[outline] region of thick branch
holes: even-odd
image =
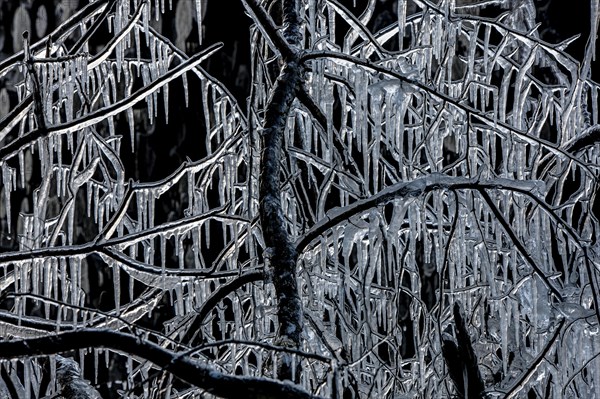
[[[291,383],[264,378],[234,376],[222,373],[187,357],[182,357],[155,344],[132,335],[107,330],[83,329],[78,331],[68,332],[62,334],[26,340],[7,342],[0,342],[0,359],[12,359],[26,356],[49,355],[72,350],[88,348],[93,344],[95,348],[101,347],[121,351],[149,361],[173,374],[178,378],[194,386],[201,388],[210,393],[225,398],[237,398],[241,395],[246,398],[283,398],[314,399],[318,398]]]
[[[302,68],[295,49],[300,43],[300,31],[296,0],[283,0],[283,38],[276,31],[273,37],[283,56],[283,66],[272,90],[265,112],[261,142],[261,150],[259,188],[259,208],[261,228],[271,263],[277,300],[279,329],[277,343],[282,346],[296,349],[300,347],[302,328],[302,308],[298,288],[296,272],[297,255],[295,247],[289,236],[281,202],[282,197],[280,178],[281,172],[282,144],[288,115],[298,87],[302,84]],[[256,16],[258,21],[270,31],[274,29],[271,19],[255,0],[248,0],[246,4]],[[294,359],[288,356],[284,356],[280,365],[278,374],[280,379],[293,379]]]
[[[281,202],[280,173],[280,163],[282,155],[282,142],[288,114],[292,102],[295,97],[295,89],[300,79],[300,66],[295,62],[290,62],[285,65],[276,83],[266,112],[262,137],[262,146],[259,187],[260,217],[261,225],[266,246],[270,252],[271,264],[273,271],[273,281],[277,295],[279,328],[279,344],[296,348],[300,345],[302,326],[301,322],[302,318],[301,301],[298,293],[296,271],[297,254],[293,243],[290,239],[287,230]]]
[[[61,387],[61,395],[66,399],[101,399],[99,392],[86,380],[82,377],[81,370],[77,362],[70,358],[66,358],[59,355],[56,356],[57,364],[56,373],[58,385]]]

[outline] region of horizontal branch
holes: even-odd
[[[299,254],[315,239],[338,224],[350,218],[367,210],[398,198],[406,198],[415,197],[431,191],[442,189],[504,189],[528,192],[539,190],[542,181],[522,181],[500,178],[488,180],[481,180],[477,178],[454,177],[435,173],[409,182],[403,182],[395,184],[366,199],[360,200],[346,207],[339,207],[329,211],[323,219],[308,230],[296,243],[296,248]]]
[[[223,373],[188,357],[184,357],[165,349],[158,345],[136,336],[108,330],[83,329],[81,330],[26,340],[0,342],[0,359],[11,359],[29,356],[51,355],[68,351],[92,347],[92,342],[94,348],[107,348],[133,355],[151,362],[171,373],[178,378],[211,394],[225,398],[239,398],[241,393],[245,398],[260,398],[319,399],[295,384],[259,377],[249,377],[235,376]]]
[[[104,252],[104,248],[108,248],[114,246],[131,245],[147,239],[153,239],[161,235],[168,233],[173,233],[191,229],[197,226],[201,222],[209,220],[229,221],[236,222],[249,223],[248,219],[238,216],[218,213],[222,209],[217,210],[163,224],[137,232],[99,242],[92,242],[84,244],[55,247],[40,248],[28,251],[17,251],[0,253],[0,264],[29,261],[36,259],[51,257],[84,256],[94,253],[99,253]]]

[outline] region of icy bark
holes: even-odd
[[[225,398],[238,398],[242,391],[247,398],[263,398],[318,399],[318,396],[312,395],[288,382],[275,381],[271,379],[234,376],[228,375],[197,362],[191,360],[186,356],[175,354],[153,343],[135,336],[107,330],[93,329],[82,329],[78,331],[22,341],[0,342],[0,358],[9,359],[27,355],[48,355],[67,350],[80,349],[89,347],[91,342],[96,347],[110,348],[126,352],[150,361],[162,368],[171,372],[179,378],[212,394]],[[68,390],[68,394],[76,395],[84,390],[89,395],[93,394],[92,388],[79,378],[77,366],[73,360],[59,357],[57,372],[60,384]],[[70,396],[79,399],[84,397]],[[99,396],[88,396],[94,399]]]
[[[78,365],[73,359],[60,356],[56,356],[57,367],[56,371],[58,384],[61,388],[61,395],[66,399],[102,399],[98,391],[90,385],[88,381],[84,380],[81,374],[81,370]]]
[[[281,202],[281,160],[284,155],[282,148],[284,133],[291,106],[296,96],[296,90],[302,82],[302,67],[295,55],[282,58],[283,65],[271,93],[265,113],[263,128],[261,135],[261,155],[259,189],[260,218],[263,235],[273,276],[273,282],[277,296],[277,312],[279,327],[277,342],[282,346],[296,348],[300,346],[302,335],[302,306],[298,289],[296,266],[298,258],[293,241],[290,239]],[[285,0],[283,7],[284,36],[293,47],[299,43],[299,32],[296,0]],[[296,379],[294,360],[285,354],[278,373],[280,379]]]

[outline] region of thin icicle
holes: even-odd
[[[397,6],[398,10],[398,32],[399,50],[403,50],[403,45],[405,33],[407,6],[407,0],[398,0]]]
[[[133,110],[132,108],[128,108],[126,112],[126,118],[128,123],[130,135],[131,151],[134,152],[135,146],[135,124]]]
[[[188,108],[189,104],[189,99],[188,86],[187,75],[185,72],[181,77],[183,86],[185,103],[186,108]]]
[[[197,23],[199,44],[202,45],[203,41],[203,28],[202,24],[203,20],[203,4],[202,4],[204,0],[195,0],[196,10],[196,19]]]

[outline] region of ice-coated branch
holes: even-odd
[[[283,134],[291,104],[295,97],[295,89],[300,80],[300,66],[297,62],[291,61],[284,66],[280,75],[275,84],[265,116],[262,138],[259,191],[260,220],[266,246],[271,252],[271,264],[273,268],[273,281],[277,295],[279,327],[279,344],[296,348],[300,345],[302,328],[302,318],[301,301],[298,293],[296,271],[297,254],[294,245],[289,236],[281,202],[280,168]],[[288,371],[291,378],[291,367]],[[281,375],[287,375],[286,370]]]
[[[488,180],[482,180],[475,178],[453,177],[435,173],[409,182],[403,182],[390,186],[367,199],[360,200],[347,207],[336,208],[327,213],[326,217],[316,224],[302,237],[297,241],[296,249],[300,254],[316,238],[338,224],[362,212],[397,198],[406,198],[415,197],[434,190],[447,189],[455,190],[464,189],[475,189],[479,191],[514,243],[530,265],[556,297],[562,301],[562,295],[559,289],[555,287],[540,269],[493,203],[484,189],[505,189],[523,192],[534,191],[539,189],[540,182],[532,181],[522,181],[500,178]]]
[[[262,7],[258,4],[256,0],[242,0],[244,6],[255,16],[254,20],[258,22],[260,26],[266,33],[269,40],[271,40],[284,59],[290,59],[296,57],[296,52],[291,48],[290,43],[287,42],[286,38],[276,26],[272,19]]]
[[[561,334],[566,323],[566,319],[562,319],[556,327],[554,333],[537,357],[537,358],[533,360],[525,372],[521,374],[508,390],[505,394],[504,398],[509,399],[513,398],[522,393],[523,389],[535,372],[540,366]]]
[[[82,129],[95,124],[109,116],[113,116],[130,108],[137,103],[143,100],[161,87],[192,69],[222,47],[222,43],[218,43],[211,46],[187,60],[151,83],[133,93],[128,97],[121,100],[109,106],[97,110],[91,113],[72,121],[50,126],[46,129],[35,129],[28,134],[17,138],[0,149],[0,158],[3,158],[14,155],[23,148],[47,134],[55,134]]]
[[[223,373],[194,360],[165,349],[158,345],[133,335],[107,330],[89,329],[80,330],[26,340],[0,342],[0,359],[13,359],[26,356],[32,356],[51,355],[67,351],[88,348],[92,345],[96,348],[107,348],[123,352],[149,361],[171,373],[178,378],[211,394],[225,398],[236,398],[240,397],[262,399],[272,398],[313,399],[320,398],[307,392],[294,384],[266,378],[235,376]]]
[[[99,242],[92,242],[84,244],[55,247],[41,248],[28,251],[17,251],[0,253],[0,264],[27,261],[48,257],[84,256],[93,253],[99,253],[104,252],[106,248],[123,245],[127,246],[168,233],[174,233],[179,231],[190,230],[198,225],[198,223],[208,220],[233,221],[237,222],[248,223],[248,221],[240,216],[221,214],[221,208],[217,210],[198,215],[185,218],[170,222],[140,231],[113,238]]]
[[[262,280],[265,278],[264,272],[262,271],[254,271],[245,273],[222,285],[207,299],[197,311],[197,321],[201,324],[208,315],[217,304],[231,293],[247,284]]]
[[[108,1],[104,0],[90,3],[74,14],[69,19],[58,26],[55,30],[30,46],[30,51],[35,54],[44,51],[48,38],[50,37],[54,38],[61,37],[79,27],[82,20],[86,20],[97,14],[104,13],[107,8],[111,9],[117,1],[115,0]],[[17,65],[24,59],[25,55],[23,50],[0,62],[0,78]]]
[[[204,301],[202,305],[196,310],[196,314],[192,316],[193,321],[187,327],[189,339],[185,341],[191,341],[201,334],[200,328],[207,317],[219,302],[220,302],[230,294],[236,290],[247,284],[266,279],[264,271],[260,270],[256,271],[247,272],[222,285],[212,293],[212,295]]]
[[[147,1],[142,1],[137,8],[137,9],[125,28],[123,29],[110,40],[102,50],[102,51],[93,57],[88,63],[88,69],[93,69],[97,67],[109,57],[109,56],[117,46],[131,31],[133,29],[140,18],[145,7],[151,7]]]
[[[513,126],[505,122],[498,121],[467,104],[439,91],[439,90],[407,77],[402,74],[383,66],[365,59],[342,53],[327,51],[313,51],[305,53],[301,57],[302,64],[312,59],[327,58],[336,59],[349,62],[355,65],[361,66],[400,80],[418,89],[444,101],[456,107],[472,117],[477,119],[484,123],[492,130],[497,132],[516,136],[529,143],[543,146],[553,153],[568,159],[579,165],[591,175],[593,175],[590,165],[583,162],[569,152],[548,141],[530,134],[526,131]]]
[[[56,374],[58,383],[61,388],[61,395],[66,399],[102,399],[99,393],[95,388],[91,386],[87,380],[83,379],[79,365],[72,359],[58,355],[56,356],[57,366]]]
[[[567,143],[564,147],[566,151],[574,154],[596,144],[600,143],[600,125],[594,125],[586,129]]]
[[[390,186],[366,199],[360,200],[346,207],[335,208],[327,213],[326,217],[310,228],[296,243],[296,249],[300,254],[316,238],[338,224],[358,214],[397,198],[406,198],[415,197],[434,190],[447,189],[451,190],[466,189],[503,189],[527,192],[538,190],[543,182],[533,181],[522,181],[500,178],[485,180],[477,178],[454,177],[436,173],[408,182],[401,182]]]
[[[283,65],[271,93],[266,107],[261,138],[261,149],[259,185],[259,216],[265,244],[270,255],[274,283],[277,299],[277,313],[279,325],[277,344],[282,346],[296,349],[300,347],[302,332],[302,306],[298,288],[296,271],[297,255],[294,244],[289,236],[281,202],[282,193],[280,179],[281,172],[282,144],[288,116],[298,88],[303,82],[303,69],[295,49],[301,41],[300,24],[296,0],[284,0],[282,9],[284,29],[282,35],[278,32],[269,16],[255,0],[249,0],[244,3],[275,42],[282,56]],[[293,379],[295,366],[293,357],[284,356],[280,365],[278,374],[280,379]]]
[[[518,250],[551,292],[561,301],[563,301],[563,297],[559,289],[549,280],[541,269],[537,265],[535,261],[517,235],[513,230],[509,223],[502,214],[485,189],[481,188],[479,192],[482,197],[499,222],[502,226],[504,230]]]

